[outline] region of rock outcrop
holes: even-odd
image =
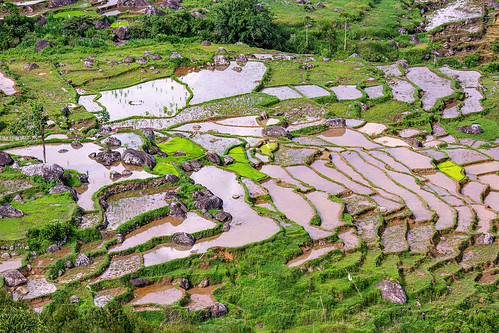
[[[149,3],[145,0],[118,0],[117,5],[117,7],[122,7],[137,8],[149,6]]]
[[[172,242],[177,245],[189,247],[193,246],[195,242],[195,238],[191,235],[185,232],[178,232],[173,234],[172,238]]]
[[[407,297],[401,285],[396,280],[392,279],[384,279],[374,287],[380,289],[383,299],[392,302],[392,303],[405,304],[407,303]]]
[[[7,165],[9,165],[13,163],[14,161],[11,156],[7,153],[3,151],[0,151],[0,166],[3,167]]]
[[[35,52],[38,53],[48,47],[49,47],[53,48],[54,46],[55,45],[49,42],[45,39],[41,39],[35,43]]]
[[[156,166],[156,159],[151,155],[145,152],[136,150],[134,149],[128,149],[123,152],[123,156],[122,158],[124,163],[139,166],[147,165],[151,170]]]
[[[343,118],[326,118],[324,124],[329,128],[342,128],[346,127],[346,120]]]
[[[292,139],[292,135],[284,128],[280,126],[269,126],[271,127],[266,127],[263,131],[263,135],[269,137],[279,138],[280,137],[284,137],[288,139]]]
[[[14,287],[27,283],[27,279],[17,270],[9,270],[2,272],[0,272],[0,276],[4,276],[5,284],[10,287]]]
[[[70,5],[75,3],[79,0],[50,0],[48,4],[48,8],[57,8]]]
[[[24,212],[23,212],[20,210],[11,206],[0,206],[0,219],[3,218],[19,218],[25,216]]]
[[[222,209],[223,207],[223,200],[215,195],[205,194],[201,192],[199,192],[199,196],[193,201],[193,206],[204,213],[210,211],[208,210],[217,209]]]
[[[210,312],[212,317],[217,318],[222,316],[228,312],[227,307],[223,304],[219,302],[215,302],[210,308]]]
[[[221,55],[215,55],[214,58],[214,64],[217,66],[229,66],[230,64],[230,62],[225,56]]]
[[[51,194],[58,194],[66,192],[68,192],[72,195],[75,200],[79,199],[78,198],[77,192],[72,188],[68,186],[62,184],[58,184],[50,189],[49,192]]]
[[[93,262],[93,260],[84,254],[82,253],[81,253],[76,257],[75,262],[75,267],[87,266],[92,264]]]
[[[57,164],[48,163],[46,164],[36,164],[23,167],[20,170],[23,174],[29,177],[34,176],[38,176],[43,178],[47,182],[56,181],[61,180],[64,174],[64,169]]]
[[[454,129],[456,130],[463,133],[468,134],[478,134],[483,133],[483,130],[479,124],[471,124],[473,125],[469,125],[457,127]]]
[[[100,163],[106,166],[108,166],[121,160],[121,155],[120,153],[116,151],[108,150],[109,151],[105,151],[97,153],[95,157],[95,160]]]

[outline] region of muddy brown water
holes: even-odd
[[[330,129],[315,135],[319,138],[338,146],[355,147],[362,147],[368,149],[380,147],[380,145],[369,140],[361,133],[351,129],[348,128],[344,129]]]
[[[223,155],[227,152],[230,147],[240,144],[242,142],[236,138],[232,138],[220,137],[209,134],[200,134],[194,136],[190,139],[200,145],[204,148],[215,153],[219,155]]]
[[[398,76],[402,75],[402,73],[399,68],[398,65],[399,64],[390,64],[392,65],[381,66],[377,66],[378,69],[382,70],[385,74],[385,76]]]
[[[360,243],[360,239],[357,235],[355,229],[350,229],[346,231],[338,233],[338,236],[340,239],[344,244],[344,248],[348,250],[349,249],[357,247]]]
[[[404,80],[392,78],[387,83],[391,89],[392,93],[393,99],[408,103],[411,103],[415,101],[414,92],[415,94],[415,87],[410,83]]]
[[[334,246],[330,244],[325,244],[327,245],[316,246],[311,248],[301,255],[293,259],[286,264],[290,268],[299,266],[311,260],[316,259],[321,257],[325,254],[336,248]]]
[[[411,252],[422,253],[426,252],[427,248],[430,244],[430,240],[434,232],[434,231],[431,225],[427,224],[427,225],[416,226],[409,229],[407,233],[407,241]]]
[[[135,305],[150,304],[150,303],[162,305],[171,305],[179,301],[184,296],[185,292],[181,289],[175,286],[169,285],[154,285],[147,286],[142,288],[138,288],[134,290],[134,298],[129,304]]]
[[[187,291],[190,296],[191,302],[190,300],[189,304],[185,307],[191,311],[200,310],[209,307],[215,302],[215,300],[212,294],[216,288],[217,288],[221,285],[215,285],[203,288],[196,287],[192,288]]]
[[[453,77],[460,83],[461,87],[472,88],[477,88],[480,84],[479,80],[482,75],[480,72],[471,70],[458,70],[450,68],[445,66],[438,69],[444,74]]]
[[[306,195],[306,196],[312,203],[321,218],[321,228],[329,230],[332,230],[339,226],[343,225],[344,223],[341,219],[344,208],[342,203],[330,201],[328,193],[315,191]]]
[[[430,13],[427,17],[428,23],[426,27],[426,31],[429,31],[439,26],[447,23],[461,21],[470,18],[474,18],[482,16],[483,11],[481,6],[477,3],[471,0],[457,0],[448,4]]]
[[[94,210],[94,203],[92,199],[92,195],[103,186],[108,185],[113,183],[110,177],[110,171],[122,172],[126,169],[134,170],[132,175],[125,179],[144,179],[154,176],[142,170],[120,164],[106,167],[87,156],[93,152],[98,152],[101,147],[93,143],[83,143],[83,147],[78,149],[72,148],[70,144],[46,144],[47,160],[48,163],[56,163],[66,169],[72,169],[89,176],[89,183],[87,188],[84,193],[79,194],[78,205],[85,210]],[[28,147],[8,149],[8,153],[12,154],[33,156],[40,159],[43,159],[42,145],[37,145]],[[67,149],[68,152],[63,154],[57,153],[61,149]]]
[[[94,305],[99,307],[103,307],[112,299],[117,296],[126,292],[126,289],[123,287],[117,287],[115,288],[111,288],[102,290],[96,293],[94,297]]]
[[[364,194],[369,195],[375,192],[370,188],[353,181],[338,170],[334,168],[326,166],[327,161],[322,160],[318,160],[311,164],[311,167],[317,172],[341,184],[345,185],[345,187],[349,189],[358,194]]]
[[[113,257],[109,266],[104,273],[97,278],[90,282],[92,283],[104,280],[111,280],[122,276],[136,271],[142,267],[142,256],[139,254],[131,254],[131,255],[120,257]]]
[[[365,125],[357,129],[358,131],[366,134],[370,136],[373,136],[378,135],[384,132],[388,127],[387,125],[379,123],[366,123]]]
[[[369,99],[372,99],[384,96],[383,90],[383,86],[382,85],[378,85],[376,86],[368,87],[364,88],[364,90],[367,94]]]
[[[22,260],[0,260],[0,273],[5,271],[13,269],[17,269],[21,267],[22,265]]]
[[[406,226],[402,224],[403,225],[395,225],[386,227],[382,234],[380,239],[383,245],[383,251],[387,253],[394,252],[399,252],[408,250],[408,245],[405,238],[406,229],[405,231]]]
[[[310,185],[314,187],[319,190],[327,192],[333,195],[346,191],[345,187],[337,183],[328,180],[322,177],[318,174],[311,168],[303,165],[297,166],[291,166],[286,168],[293,178],[301,180],[302,182]]]
[[[357,89],[358,88],[354,85],[339,85],[334,87],[330,87],[331,90],[335,93],[336,97],[340,100],[351,100],[361,98],[363,95],[361,91]]]
[[[479,152],[472,149],[456,148],[458,149],[443,149],[442,151],[446,153],[452,161],[459,165],[463,165],[468,164],[475,162],[491,160],[489,159],[491,158]]]
[[[298,85],[293,87],[306,97],[308,98],[312,98],[324,96],[329,96],[330,92],[323,88],[319,86],[315,85]]]
[[[79,97],[78,102],[80,104],[89,112],[97,112],[103,110],[102,106],[100,105],[96,102],[93,100],[98,96],[96,95],[84,95]]]
[[[441,98],[449,95],[453,93],[453,90],[451,86],[451,80],[439,76],[427,67],[412,67],[407,70],[406,77],[424,91],[422,99],[421,97],[423,109],[428,110],[434,106],[438,98]]]
[[[144,243],[155,237],[168,236],[178,232],[194,233],[200,231],[214,228],[218,225],[212,221],[207,220],[194,212],[188,212],[186,220],[182,220],[170,217],[166,217],[156,221],[154,221],[140,228],[135,230],[127,235],[123,243],[110,249],[110,252],[118,252]]]
[[[480,102],[480,100],[484,98],[480,91],[479,91],[475,88],[463,88],[462,90],[466,93],[466,97],[461,108],[461,113],[464,115],[483,111],[484,109]]]
[[[180,80],[189,86],[193,93],[193,98],[188,102],[192,105],[215,99],[224,98],[251,92],[259,83],[266,71],[266,67],[263,63],[256,61],[250,61],[241,67],[243,71],[237,72],[232,69],[238,65],[232,61],[229,67],[214,70],[204,69],[197,71],[192,71],[187,73],[177,72],[175,74]]]

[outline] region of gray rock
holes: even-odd
[[[3,151],[0,151],[0,166],[3,167],[10,164],[14,163],[14,161],[9,154]]]
[[[415,147],[419,147],[417,148],[423,147],[423,146],[422,142],[415,138],[409,138],[405,139],[406,142]]]
[[[236,57],[236,62],[239,66],[240,65],[247,63],[248,61],[247,57],[243,54],[241,54]]]
[[[148,15],[150,17],[154,15],[161,16],[165,16],[166,14],[164,12],[157,8],[153,6],[150,6],[145,9],[144,14]]]
[[[100,142],[104,145],[106,146],[110,146],[117,147],[121,146],[122,142],[118,139],[116,137],[110,136]]]
[[[60,110],[61,114],[66,117],[68,117],[71,112],[70,111],[68,107],[62,107]]]
[[[223,53],[223,54],[227,53],[226,49],[222,47],[219,47],[218,49],[218,53]]]
[[[402,59],[395,62],[400,65],[402,68],[407,69],[409,66],[408,61],[404,59]]]
[[[215,214],[215,219],[218,220],[216,221],[225,222],[223,223],[232,221],[232,216],[230,213],[223,211],[219,211]]]
[[[173,281],[173,284],[177,284],[182,288],[186,290],[189,289],[190,285],[188,280],[184,278],[178,278]]]
[[[224,157],[223,155],[224,164],[227,165],[233,164],[235,161],[233,157],[229,155],[225,155]]]
[[[172,235],[172,242],[177,245],[189,247],[193,246],[195,242],[195,238],[191,235],[185,232],[177,232]]]
[[[159,60],[163,58],[158,54],[156,52],[154,55],[153,53],[150,57],[151,60]]]
[[[483,133],[483,130],[479,124],[471,124],[473,125],[469,125],[458,127],[456,127],[455,130],[467,134],[478,134]]]
[[[147,62],[147,58],[142,56],[143,57],[139,57],[136,62],[140,64],[145,64]]]
[[[280,126],[272,126],[264,128],[263,133],[264,136],[271,137],[279,138],[280,137],[285,137],[288,139],[292,139],[292,135],[284,128]]]
[[[67,262],[66,260],[65,267],[66,268],[70,269],[74,267],[74,264],[70,261],[68,260]]]
[[[190,163],[186,161],[182,161],[181,164],[181,165],[184,170],[184,171],[188,172],[193,171],[193,168]]]
[[[43,178],[46,182],[57,181],[62,179],[64,174],[64,169],[60,166],[56,164],[50,163],[45,164],[38,164],[26,166],[20,169],[21,173],[29,177],[34,176],[38,176]]]
[[[70,5],[75,3],[79,0],[50,0],[48,4],[48,8],[57,8]]]
[[[46,253],[54,253],[60,250],[59,246],[57,244],[53,244],[51,245],[46,249]]]
[[[200,283],[198,285],[199,288],[205,288],[209,286],[209,281],[206,279],[202,279]]]
[[[380,289],[383,299],[392,302],[392,303],[405,304],[407,303],[407,297],[401,285],[396,280],[392,279],[384,279],[374,287]]]
[[[89,181],[89,176],[85,174],[78,174],[77,177],[78,180],[83,183],[88,183]]]
[[[175,202],[171,202],[169,208],[170,206],[169,216],[174,217],[172,218],[182,219],[182,220],[186,219],[186,211],[184,211],[183,206],[182,208],[183,202],[181,205],[179,201]]]
[[[420,42],[419,38],[415,35],[411,35],[410,42],[411,43],[412,43],[416,45],[418,45]]]
[[[488,245],[492,244],[494,242],[494,238],[492,234],[488,233],[481,235],[476,241],[477,244]]]
[[[122,234],[117,234],[115,237],[118,245],[119,244],[120,244],[124,242],[124,235]]]
[[[180,178],[175,175],[171,174],[165,174],[165,176],[164,176],[166,181],[173,184],[174,183],[176,183],[180,181]]]
[[[200,45],[203,46],[210,46],[211,44],[211,42],[206,40],[203,40]]]
[[[47,18],[43,15],[39,15],[41,16],[37,19],[36,23],[39,28],[40,28],[45,25],[47,24]]]
[[[210,312],[212,317],[216,318],[220,317],[224,315],[228,312],[227,307],[223,304],[219,302],[215,302],[210,308]]]
[[[78,142],[80,141],[75,140],[71,142],[72,149],[73,148],[79,148],[83,147],[82,143]]]
[[[145,0],[118,0],[117,5],[117,7],[124,7],[137,8],[149,6],[148,2]]]
[[[189,161],[193,168],[198,169],[202,167],[202,164],[197,160],[192,159]]]
[[[5,284],[10,287],[15,287],[19,285],[27,283],[27,279],[17,270],[6,270],[8,271],[0,272],[0,276],[4,277]]]
[[[186,153],[185,152],[181,150],[179,150],[175,151],[172,155],[173,157],[186,156]]]
[[[132,278],[134,279],[130,279],[130,283],[136,287],[144,287],[152,284],[152,282],[150,280],[142,278]]]
[[[229,66],[230,64],[230,62],[225,56],[221,55],[215,55],[214,58],[214,64],[217,66]]]
[[[203,212],[204,213],[209,211],[213,209],[222,209],[223,207],[223,200],[220,198],[216,196],[212,195],[200,195],[200,196],[196,198],[193,202],[193,204],[194,208],[199,210]]]
[[[360,57],[357,53],[353,53],[350,57],[352,58],[356,58],[359,59]]]
[[[116,34],[115,32],[116,37],[120,40],[124,40],[128,38],[129,36],[128,30],[128,26],[122,25],[123,26],[119,26],[116,30]],[[126,57],[124,60],[125,63],[128,63],[125,60],[126,59],[129,61],[133,57],[128,57],[128,60]],[[132,60],[131,62],[133,62]]]
[[[325,125],[329,128],[342,128],[346,127],[346,120],[343,118],[326,118],[325,121]]]
[[[168,190],[170,191],[165,192],[164,200],[170,201],[171,200],[179,198],[179,194],[176,192],[172,190]]]
[[[316,7],[321,8],[325,8],[326,6],[320,2],[317,2]]]
[[[141,130],[144,136],[145,136],[148,141],[153,142],[154,140],[154,133],[153,129],[149,128],[145,128]]]
[[[122,176],[122,174],[114,170],[110,171],[110,176],[111,180],[115,181],[116,180],[121,178]]]
[[[80,300],[79,296],[75,295],[72,295],[69,299],[70,302],[73,303],[78,303]]]
[[[69,192],[73,197],[76,201],[78,199],[78,195],[76,191],[72,188],[68,186],[60,184],[57,185],[53,187],[49,190],[49,194],[58,194],[66,192]]]
[[[79,253],[75,260],[75,266],[78,267],[91,265],[93,262],[93,260],[84,254],[83,253]]]
[[[42,40],[37,41],[35,45],[35,52],[37,53],[43,50],[48,47],[49,47],[53,48],[54,46],[55,45],[49,42],[45,39],[40,39]]]
[[[3,253],[1,257],[1,259],[10,259],[11,257],[12,256],[8,253]]]
[[[183,57],[183,56],[176,52],[173,52],[169,57],[169,59],[182,59]]]
[[[161,4],[161,7],[169,9],[176,10],[180,8],[180,1],[178,0],[167,0]]]
[[[209,162],[217,165],[221,165],[221,162],[220,157],[216,154],[212,152],[208,151],[205,156]]]
[[[111,24],[109,20],[106,18],[102,20],[100,20],[94,21],[94,28],[97,30],[101,30],[105,29],[110,28]]]
[[[151,170],[156,166],[156,159],[151,155],[145,152],[136,150],[134,149],[128,149],[123,152],[123,163],[139,166],[147,165]]]
[[[116,151],[108,150],[109,151],[105,151],[97,153],[95,157],[95,160],[100,163],[106,166],[108,166],[121,160],[121,155],[120,153]]]
[[[125,57],[123,60],[124,63],[131,63],[135,62],[135,59],[132,57]]]
[[[29,63],[31,64],[26,64],[23,68],[24,71],[30,71],[34,69],[38,69],[40,67],[35,63]]]

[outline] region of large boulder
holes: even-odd
[[[204,213],[209,211],[213,209],[222,209],[223,207],[223,200],[217,196],[208,194],[204,194],[200,192],[198,197],[193,201],[193,204],[194,208],[199,210],[203,212]]]
[[[173,234],[172,238],[172,242],[177,245],[189,247],[193,246],[195,242],[195,238],[191,235],[185,232],[178,232]]]
[[[37,53],[43,50],[48,47],[49,47],[53,48],[54,46],[55,45],[49,42],[45,39],[40,39],[42,40],[37,41],[35,45],[35,52]]]
[[[149,128],[145,128],[141,130],[144,136],[145,136],[148,141],[152,142],[154,139],[154,133],[153,129]]]
[[[236,57],[236,62],[239,66],[240,65],[247,63],[248,61],[247,57],[243,54],[241,54]]]
[[[211,305],[210,309],[211,315],[212,317],[216,318],[220,317],[228,312],[227,307],[223,304],[219,302],[215,302],[215,303]]]
[[[284,128],[280,126],[269,126],[271,127],[266,127],[263,131],[263,135],[269,137],[273,137],[277,138],[281,137],[285,137],[288,139],[292,139],[292,135]]]
[[[200,45],[203,46],[210,46],[211,44],[211,42],[206,40],[203,40]]]
[[[128,38],[129,36],[128,30],[128,26],[124,25],[120,25],[116,30],[115,34],[116,38],[120,40],[124,40]],[[127,58],[125,58],[123,62],[127,63],[127,61],[125,61]],[[127,57],[130,58],[134,59],[131,57]],[[134,61],[129,61],[132,62]]]
[[[45,25],[46,25],[48,21],[47,22],[47,18],[43,15],[39,15],[41,16],[37,19],[36,23],[39,28],[40,28]]]
[[[66,192],[68,192],[72,195],[75,200],[79,199],[78,198],[77,192],[72,188],[68,186],[62,184],[58,184],[50,189],[49,192],[51,194],[58,194]]]
[[[97,30],[101,30],[105,29],[110,28],[111,24],[109,20],[106,18],[102,20],[100,20],[94,21],[94,28]]]
[[[123,163],[139,166],[147,165],[151,170],[156,166],[156,159],[151,155],[145,152],[136,150],[134,149],[128,149],[123,152]]]
[[[225,222],[223,223],[232,221],[232,216],[230,213],[223,211],[219,211],[215,214],[215,219],[218,220],[216,221]]]
[[[182,288],[186,290],[189,289],[190,285],[188,280],[184,278],[178,278],[173,281],[173,284],[177,284]]]
[[[60,250],[59,246],[57,244],[53,244],[51,245],[46,249],[46,253],[54,253]]]
[[[212,152],[208,151],[205,156],[209,162],[217,165],[221,165],[221,161],[219,156],[216,154]]]
[[[35,63],[28,63],[30,64],[26,64],[23,68],[24,71],[30,71],[34,69],[38,69],[40,67]]]
[[[171,217],[184,220],[187,216],[186,215],[187,209],[185,205],[180,201],[174,201],[176,202],[171,202],[169,208],[170,206],[169,215]]]
[[[164,8],[175,10],[179,9],[181,7],[180,5],[180,1],[178,0],[167,0],[161,4],[161,7]]]
[[[25,214],[20,210],[11,206],[0,206],[0,218],[19,218],[25,216]]]
[[[182,59],[183,57],[183,56],[176,52],[173,52],[169,57],[169,59]]]
[[[78,267],[91,265],[93,262],[93,260],[84,254],[82,253],[81,253],[76,257],[75,262],[75,266]]]
[[[111,146],[118,147],[122,144],[120,140],[115,137],[111,136],[108,137],[102,141],[102,144],[106,146]]]
[[[46,164],[38,164],[26,166],[20,169],[21,173],[29,177],[34,176],[38,176],[43,178],[46,182],[55,181],[62,179],[64,172],[63,168],[57,164],[48,163]]]
[[[0,272],[0,276],[3,276],[5,280],[5,284],[10,287],[15,287],[19,285],[27,283],[27,279],[17,270],[11,269],[13,270],[9,270],[2,272]]]
[[[488,245],[492,244],[494,242],[494,238],[492,234],[488,233],[481,235],[476,241],[477,244]]]
[[[0,151],[0,167],[4,167],[5,165],[9,165],[13,163],[14,162],[10,155],[7,153],[3,151]]]
[[[145,0],[118,0],[117,5],[117,7],[125,7],[136,8],[145,7],[149,6],[148,2]]]
[[[134,278],[130,280],[130,283],[136,287],[144,287],[149,285],[153,283],[150,280],[142,278]]]
[[[144,14],[148,15],[150,17],[154,15],[163,16],[167,15],[164,12],[157,8],[153,6],[150,6],[145,9]]]
[[[120,153],[116,151],[108,150],[109,151],[105,151],[97,153],[95,157],[95,160],[100,163],[106,166],[108,166],[121,160],[121,155]]]
[[[483,133],[483,130],[479,124],[471,124],[473,125],[469,125],[457,127],[454,129],[456,130],[463,133],[468,134],[478,134]]]
[[[79,0],[50,0],[48,4],[48,8],[57,8],[70,5],[75,3]]]
[[[221,55],[215,55],[214,58],[214,64],[217,66],[229,66],[230,64],[230,62],[225,56]]]
[[[133,57],[129,56],[130,57],[125,57],[123,60],[124,63],[131,63],[135,62],[135,59]]]
[[[165,178],[166,182],[171,183],[176,183],[180,181],[180,178],[178,176],[171,174],[165,174]]]
[[[384,279],[374,287],[380,289],[383,299],[392,302],[392,303],[405,304],[407,303],[407,297],[401,285],[396,280],[392,279]]]
[[[329,128],[342,128],[346,127],[346,120],[343,118],[326,118],[325,121],[325,125]]]

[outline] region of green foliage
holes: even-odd
[[[48,332],[45,326],[43,326],[38,315],[30,309],[27,302],[23,301],[13,301],[11,296],[7,290],[3,288],[0,288],[0,333],[11,333],[15,332],[22,333],[41,333]]]
[[[77,231],[77,238],[82,241],[86,243],[99,240],[103,238],[100,232],[95,228],[90,227],[80,230]]]
[[[463,179],[464,179],[465,176],[464,176],[462,167],[458,166],[454,162],[450,161],[445,161],[443,162],[438,164],[437,167],[438,169],[451,177],[459,181]]]
[[[0,20],[0,50],[5,50],[11,47],[14,47],[20,44],[22,38],[28,33],[34,29],[34,19],[29,17],[20,15],[18,6],[12,3],[7,2],[3,4],[3,9],[8,11],[9,15],[5,16],[1,22]]]
[[[61,30],[64,35],[78,37],[85,37],[88,30],[93,27],[93,18],[88,15],[82,15],[78,16],[74,16],[66,20],[62,23]]]
[[[155,15],[149,16],[141,16],[142,24],[139,26],[134,28],[131,32],[133,38],[162,38],[162,36],[188,37],[197,36],[197,31],[202,29],[203,25],[208,24],[202,20],[198,20],[187,11],[178,11],[174,12],[169,12],[163,16]]]
[[[273,14],[267,7],[259,5],[258,0],[226,0],[214,8],[213,15],[213,19],[214,25],[212,33],[213,39],[223,44],[242,42],[253,46],[271,48],[276,48],[281,42],[281,37],[272,21]]]

